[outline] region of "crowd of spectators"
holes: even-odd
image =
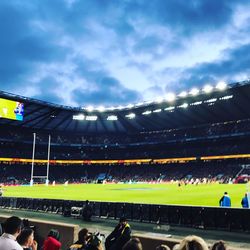
[[[50,160],[74,160],[121,159],[127,159],[150,158],[148,159],[183,157],[189,157],[193,156],[197,157],[213,155],[242,154],[249,153],[248,143],[250,135],[250,120],[243,120],[224,123],[212,124],[193,127],[158,131],[143,132],[135,134],[111,134],[107,135],[103,134],[92,135],[90,134],[86,135],[70,133],[61,133],[57,131],[51,131],[51,143]],[[0,127],[0,149],[2,157],[17,158],[31,158],[32,154],[33,132],[36,132],[36,144],[35,159],[47,159],[48,137],[49,131],[31,131],[24,128],[20,129],[13,129],[9,126],[7,127]]]
[[[71,133],[56,131],[46,131],[38,130],[38,131],[22,128],[11,128],[11,126],[0,128],[0,139],[4,141],[28,142],[33,140],[33,133],[36,133],[36,137],[37,143],[48,143],[48,135],[51,134],[53,144],[68,145],[68,144],[75,145],[105,145],[136,144],[140,143],[144,144],[180,140],[187,140],[201,138],[235,136],[250,133],[250,119],[242,120],[220,123],[208,124],[182,128],[178,128],[156,131],[148,131],[131,134],[126,133],[120,134],[121,133],[113,134],[80,134],[69,132]]]
[[[133,237],[132,234],[131,228],[126,219],[127,218],[122,217],[117,225],[111,233],[106,237],[100,233],[90,233],[87,228],[82,228],[78,234],[78,238],[76,242],[69,242],[70,247],[67,250],[104,250],[102,249],[111,250],[143,250],[144,247],[139,238]],[[34,229],[28,225],[24,225],[22,220],[19,217],[13,216],[8,218],[7,218],[3,224],[3,229],[0,238],[0,250],[35,250],[39,249],[46,250],[58,250],[62,249],[62,244],[60,241],[60,232],[55,229],[51,229],[40,247],[34,237]],[[210,248],[203,238],[193,235],[191,235],[184,238],[179,243],[174,244],[173,250],[226,250],[227,248],[226,243],[220,240],[214,243]],[[169,246],[162,244],[156,247],[156,250],[171,250]]]
[[[91,146],[87,147],[70,145],[57,145],[51,144],[50,157],[51,160],[94,160],[115,159],[119,160],[126,159],[155,159],[164,158],[187,157],[197,157],[213,155],[242,154],[249,153],[249,149],[248,145],[249,137],[245,137],[243,138],[232,138],[229,140],[224,138],[220,138],[202,141],[194,141],[175,143],[166,142],[165,144],[154,144],[118,146]],[[24,158],[28,159],[32,157],[32,142],[27,143],[23,143],[0,141],[0,149],[2,157],[17,158]],[[48,145],[36,144],[35,159],[47,159],[48,153]]]
[[[244,167],[240,162],[230,161],[226,164],[220,161],[216,162],[212,162],[173,163],[171,164],[144,164],[138,165],[134,164],[130,165],[117,164],[111,165],[54,165],[50,166],[49,179],[51,184],[54,180],[57,183],[93,183],[101,181],[116,183],[121,182],[125,183],[138,182],[177,182],[179,181],[187,183],[204,183],[213,182],[228,183],[234,180],[239,172],[241,172]],[[30,182],[31,164],[1,164],[0,167],[1,174],[0,183],[12,185],[13,184],[27,184]],[[46,173],[47,167],[46,165],[40,165],[35,167],[35,175],[42,176]],[[40,181],[44,183],[44,178]]]

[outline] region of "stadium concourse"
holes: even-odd
[[[194,89],[189,92],[182,92],[179,96],[172,95],[149,102],[117,107],[81,107],[77,108],[53,104],[0,91],[1,108],[0,129],[0,167],[1,175],[0,184],[29,184],[31,180],[35,182],[54,181],[63,183],[68,182],[127,182],[159,182],[180,181],[184,183],[216,182],[225,183],[247,183],[250,175],[250,150],[249,146],[250,130],[250,81],[228,84],[222,83],[202,89]],[[237,225],[236,230],[249,231],[249,225]],[[226,226],[229,220],[228,213],[223,210]],[[7,116],[9,112],[19,112],[18,115]],[[2,207],[8,207],[3,199]],[[17,111],[15,106],[23,109]],[[225,228],[232,229],[230,221],[230,226]],[[178,224],[183,223],[178,220]]]

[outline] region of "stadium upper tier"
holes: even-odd
[[[154,102],[146,102],[142,104],[128,105],[126,107],[90,109],[91,108],[76,108],[60,105],[53,104],[4,92],[0,92],[0,98],[11,100],[23,103],[24,109],[23,119],[12,120],[0,118],[0,125],[4,125],[28,128],[34,130],[45,130],[63,132],[72,132],[80,134],[111,134],[144,133],[155,131],[159,131],[197,126],[241,120],[246,120],[250,118],[250,80],[242,82],[236,83],[229,85],[225,88],[217,88],[207,87],[200,91],[196,89],[191,90],[186,96],[184,92],[177,97],[173,96],[169,96],[164,99],[159,99]]]

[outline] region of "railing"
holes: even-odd
[[[250,232],[250,209],[236,208],[197,207],[191,206],[161,205],[126,203],[103,202],[89,202],[93,209],[93,216],[98,217],[103,217],[113,219],[118,219],[124,215],[129,221],[135,221],[180,226],[190,227],[204,229],[235,231]],[[71,207],[84,207],[85,201],[45,199],[15,198],[17,197],[0,197],[0,208],[22,209],[36,211],[40,211],[61,214],[65,216],[70,216]]]

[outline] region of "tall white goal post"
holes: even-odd
[[[48,144],[48,153],[47,164],[46,175],[42,175],[40,176],[34,175],[34,169],[35,163],[34,165],[35,160],[35,156],[36,140],[36,133],[33,133],[33,143],[32,158],[31,173],[30,186],[33,186],[34,182],[34,179],[45,179],[45,184],[48,185],[49,183],[49,175],[50,157],[50,149],[51,139],[51,135],[49,135]]]

